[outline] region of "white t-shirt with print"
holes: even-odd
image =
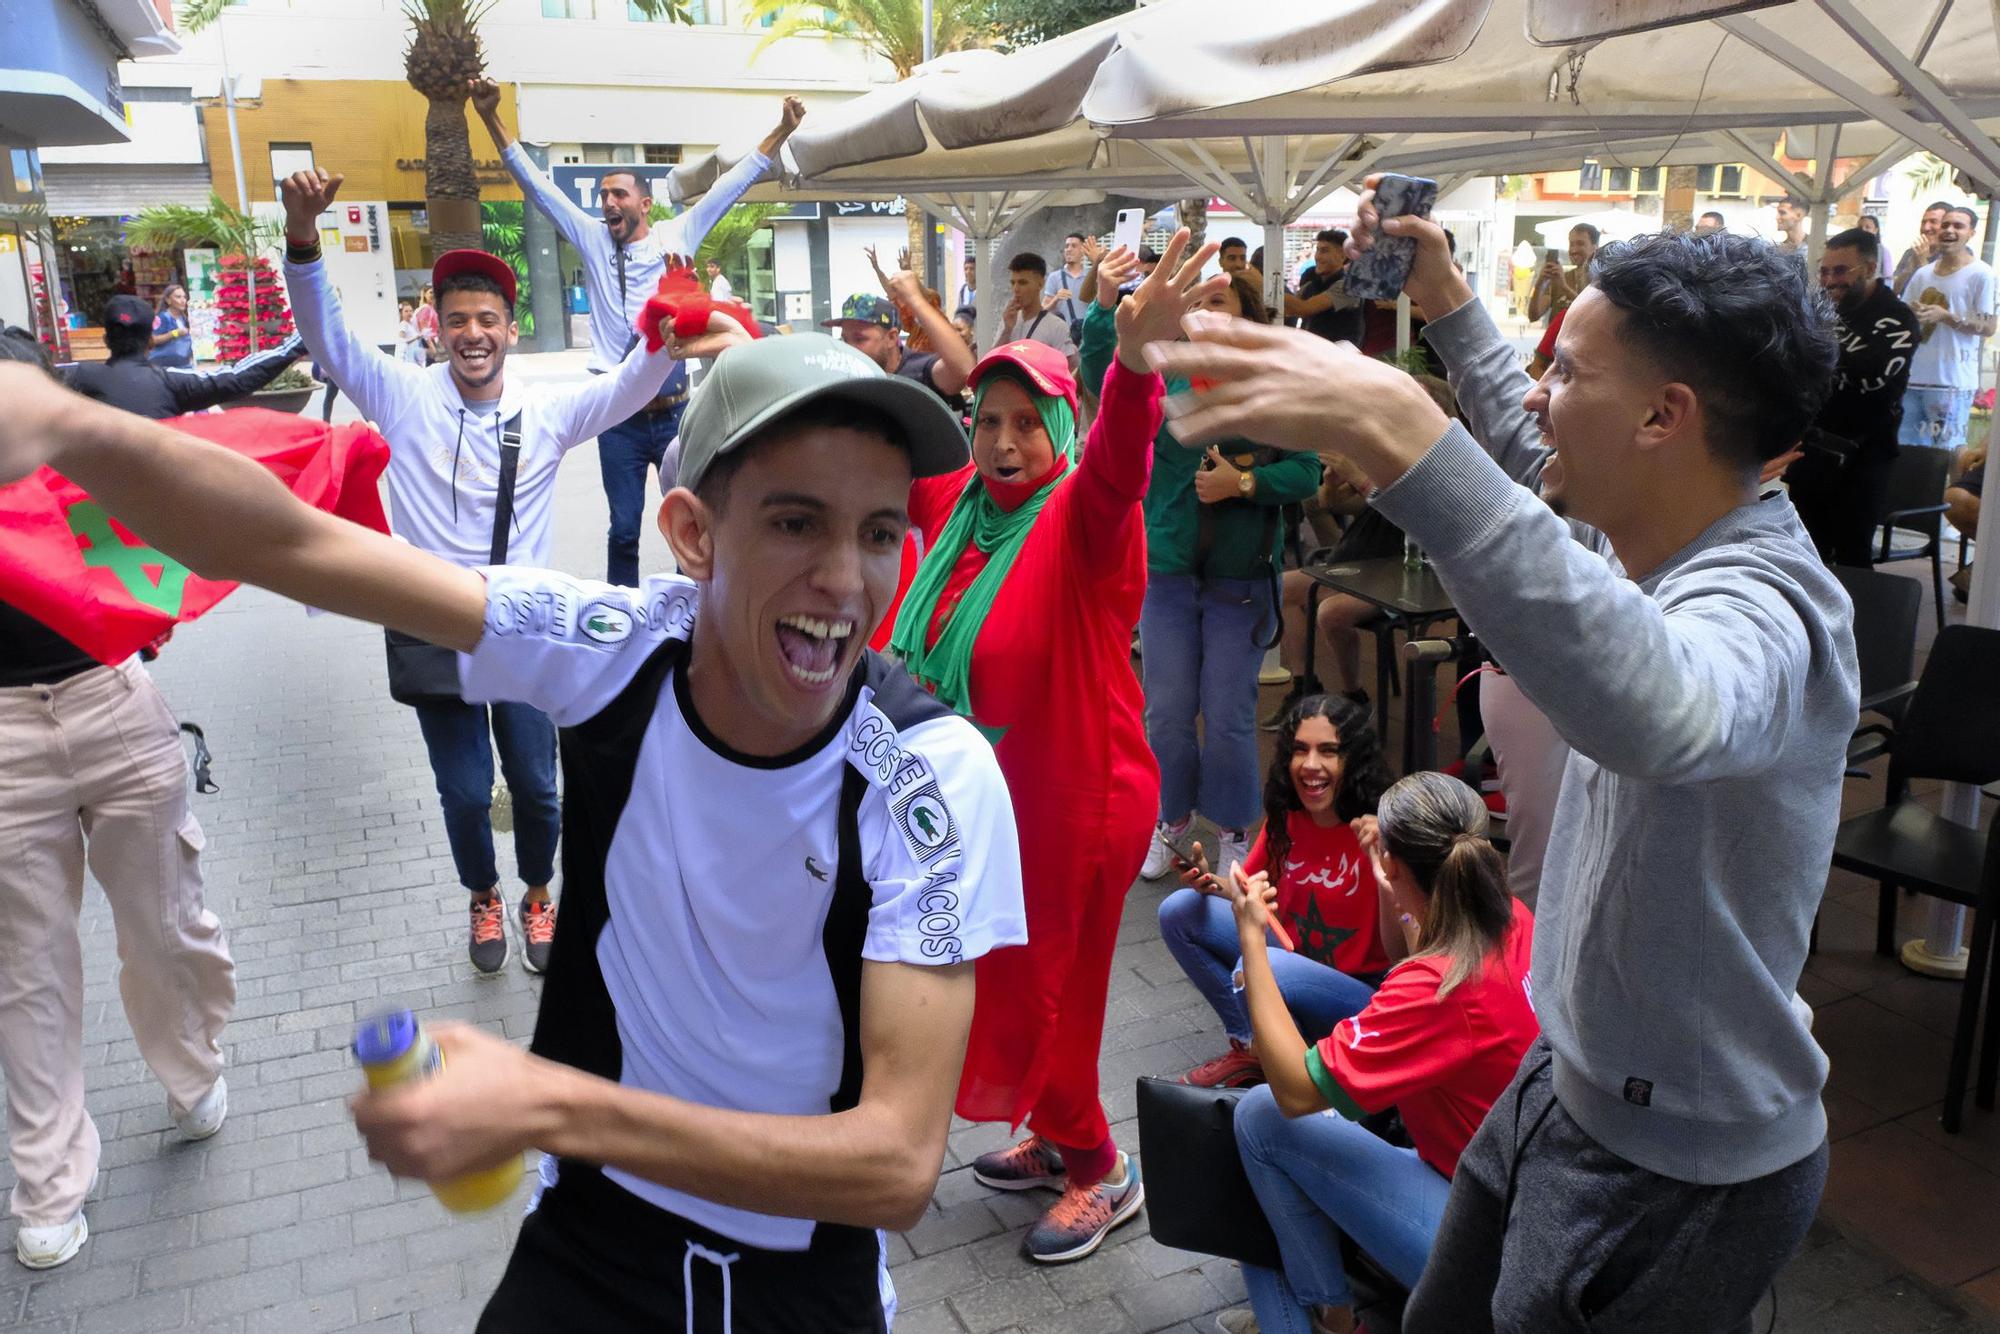
[[[1996,287],[1994,269],[1975,258],[1950,275],[1939,275],[1935,261],[1917,270],[1904,289],[1903,300],[1915,311],[1926,305],[1944,305],[1955,317],[1968,318],[1996,313]],[[1978,387],[1981,351],[1984,339],[1974,333],[1953,329],[1941,323],[1923,330],[1912,364],[1909,384],[1915,386],[1973,390]]]
[[[848,765],[861,771],[869,784],[857,815],[862,874],[873,894],[862,952],[865,961],[927,965],[957,963],[1027,939],[1012,803],[989,744],[965,718],[947,712],[898,730],[863,679],[827,731],[792,755],[766,759],[735,753],[706,727],[691,706],[683,663],[661,688],[604,865],[608,920],[595,949],[624,1049],[620,1083],[711,1106],[785,1115],[825,1114],[842,1072],[844,1031],[821,937],[838,869],[838,801]],[[699,586],[678,576],[655,575],[636,590],[521,567],[490,567],[485,631],[475,651],[459,660],[466,700],[530,702],[565,728],[585,722],[609,705],[664,642],[688,639],[698,610]],[[808,1246],[814,1223],[724,1206],[608,1168],[606,1177],[662,1208],[752,1246],[795,1251]]]

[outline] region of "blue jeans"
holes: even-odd
[[[1246,1043],[1253,1033],[1244,1000],[1235,990],[1232,979],[1240,964],[1239,936],[1230,903],[1186,886],[1167,896],[1158,910],[1162,936],[1172,956],[1222,1020],[1228,1036]],[[1312,1041],[1329,1034],[1340,1021],[1360,1012],[1373,996],[1374,987],[1322,963],[1273,946],[1268,956],[1280,994],[1301,1030]]]
[[[637,586],[640,526],[649,469],[660,470],[665,452],[678,433],[684,403],[659,412],[640,412],[600,433],[598,443],[601,473],[609,508],[609,528],[607,542],[607,582],[627,586]],[[673,487],[673,479],[662,474],[662,491]]]
[[[1256,646],[1256,633],[1267,625],[1271,612],[1268,582],[1254,579],[1199,579],[1193,575],[1149,575],[1140,624],[1147,737],[1161,769],[1160,819],[1176,824],[1197,810],[1223,829],[1246,830],[1261,813],[1256,721],[1257,679],[1264,651]]]
[[[1450,1182],[1410,1150],[1392,1145],[1332,1110],[1291,1120],[1280,1111],[1268,1086],[1255,1088],[1235,1106],[1234,1127],[1243,1167],[1279,1243],[1283,1273],[1244,1264],[1245,1284],[1263,1334],[1311,1334],[1307,1306],[1352,1306],[1353,1298],[1340,1256],[1341,1233],[1348,1235],[1398,1282],[1412,1289],[1424,1270],[1450,1193]]]
[[[1973,390],[1910,385],[1905,391],[1902,401],[1903,414],[1899,430],[1899,443],[1903,445],[1953,449],[1962,448],[1966,442]]]
[[[525,885],[546,886],[552,881],[560,826],[560,808],[555,788],[556,734],[548,716],[524,703],[491,704],[489,743],[489,706],[481,704],[421,704],[416,710],[437,786],[454,863],[462,885],[474,893],[483,893],[498,883],[490,814],[493,780],[493,747],[497,744],[514,808],[514,835],[518,874]]]

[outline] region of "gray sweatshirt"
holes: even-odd
[[[1469,625],[1570,746],[1542,876],[1531,982],[1539,1018],[1553,1051],[1554,1088],[1565,1109],[1597,1142],[1641,1168],[1700,1185],[1742,1182],[1788,1166],[1815,1150],[1827,1132],[1821,1095],[1828,1064],[1795,997],[1839,815],[1846,741],[1858,717],[1858,677],[1848,597],[1820,561],[1788,499],[1768,499],[1734,509],[1639,582],[1629,580],[1600,532],[1556,517],[1533,493],[1547,454],[1521,402],[1530,382],[1478,301],[1427,325],[1473,431],[1455,425],[1418,465],[1375,497],[1379,509],[1421,544]]]

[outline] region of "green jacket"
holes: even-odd
[[[1279,507],[1306,499],[1318,490],[1323,465],[1315,453],[1284,454],[1251,467],[1257,486],[1252,500],[1231,499],[1205,508],[1196,495],[1194,479],[1206,457],[1206,449],[1183,446],[1164,422],[1156,437],[1151,480],[1143,503],[1150,573],[1241,579],[1263,578],[1283,549],[1283,525]],[[1115,313],[1092,301],[1084,320],[1079,369],[1084,385],[1101,386],[1116,348]],[[1249,442],[1235,439],[1220,446],[1227,458],[1261,448]],[[1203,508],[1210,512],[1206,559],[1200,559]],[[1188,382],[1177,376],[1166,380],[1167,394],[1185,392]]]

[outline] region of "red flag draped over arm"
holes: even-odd
[[[233,582],[204,579],[149,546],[108,515],[80,487],[50,468],[43,468],[25,480],[0,488],[0,587],[8,604],[38,619],[104,663],[116,663],[213,607],[237,587]],[[390,455],[386,441],[362,423],[332,426],[255,407],[172,419],[164,424],[236,451],[262,464],[308,504],[384,533],[388,530],[377,483]]]

